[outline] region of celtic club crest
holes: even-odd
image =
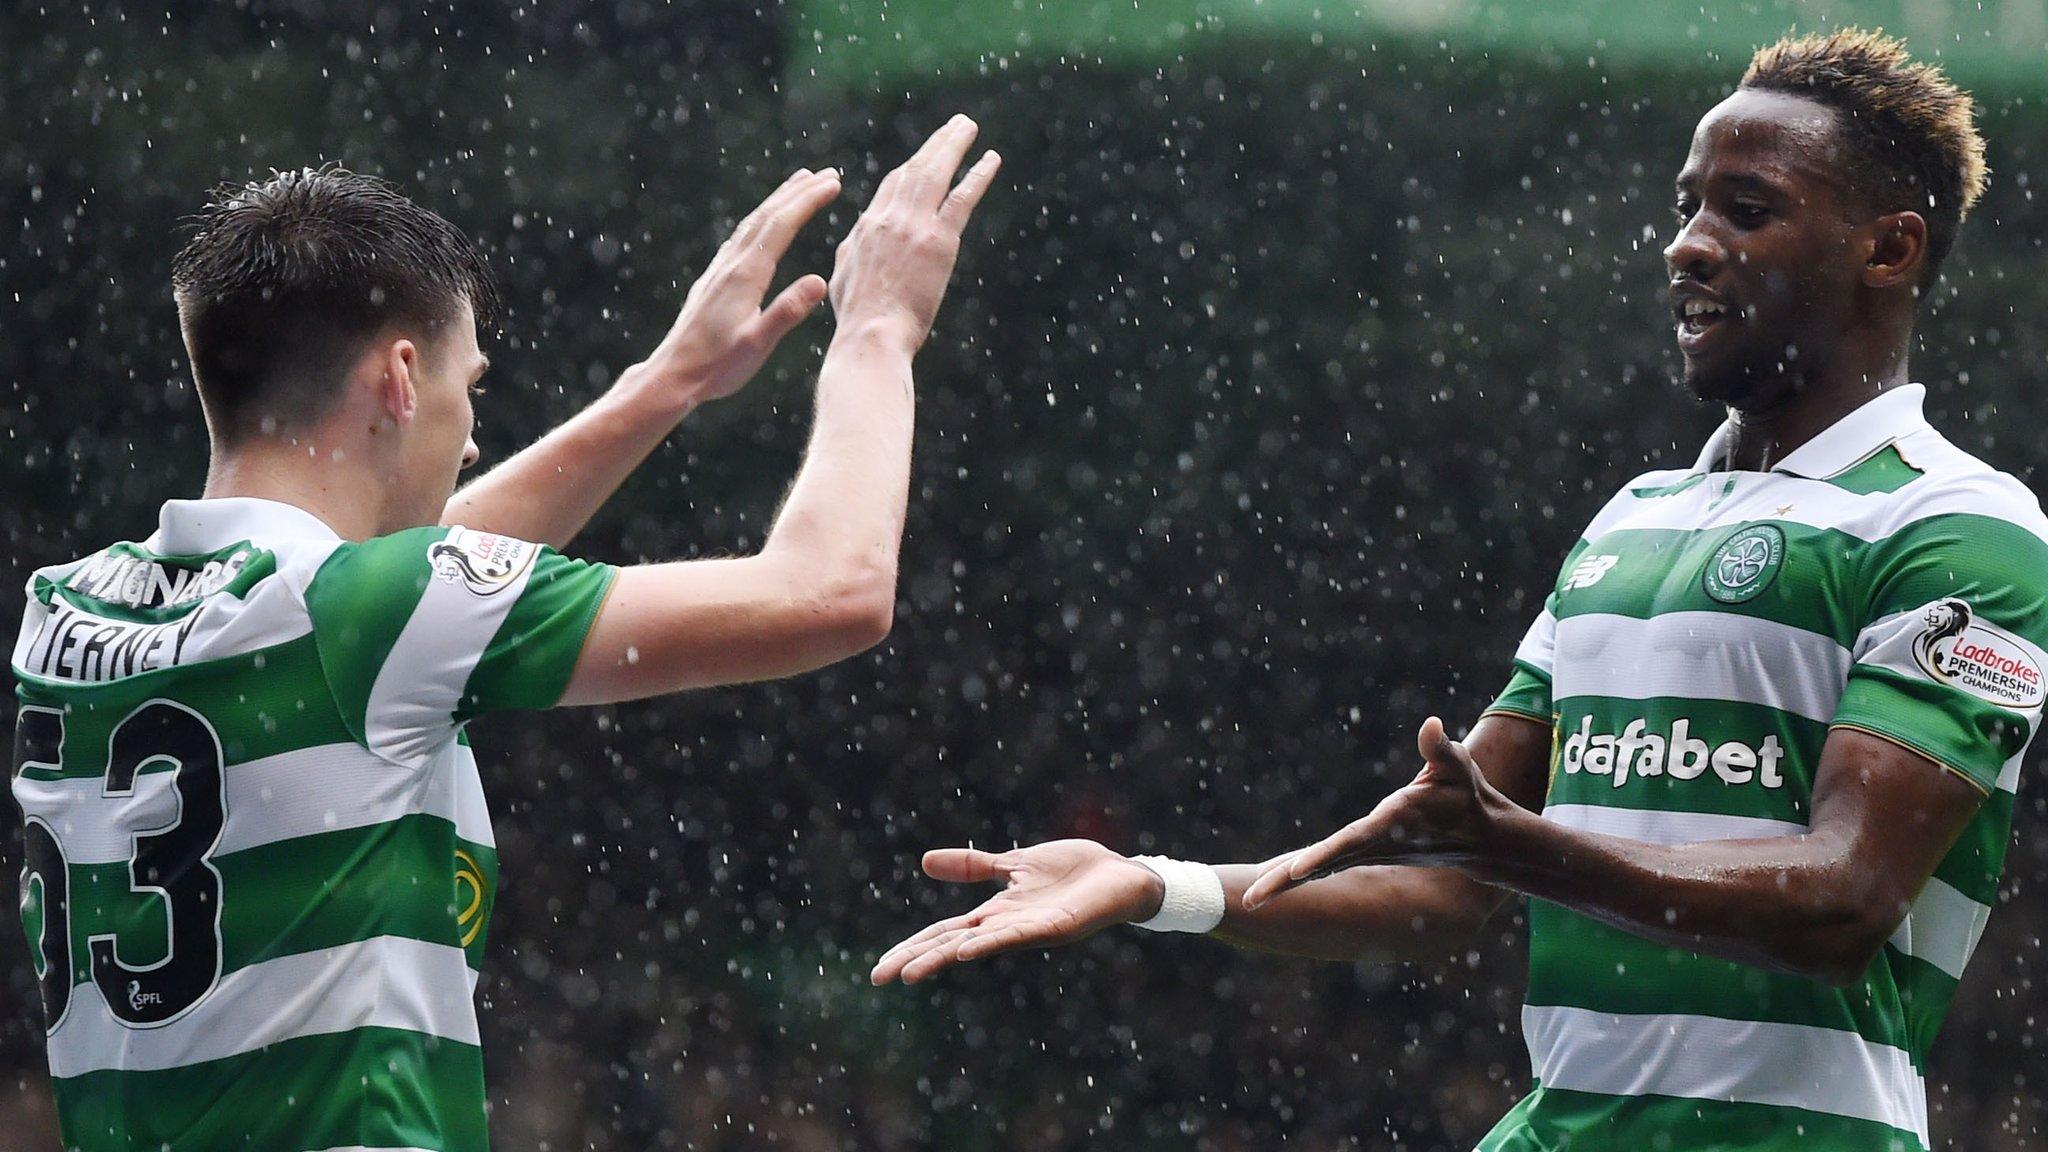
[[[1776,525],[1762,524],[1742,528],[1726,539],[1709,560],[1703,574],[1703,588],[1709,596],[1720,603],[1735,604],[1747,602],[1762,593],[1772,583],[1782,564],[1785,548],[1785,536]]]

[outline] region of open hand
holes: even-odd
[[[931,327],[957,258],[961,234],[1000,166],[1000,156],[986,151],[955,185],[952,178],[979,130],[966,116],[955,116],[929,137],[915,155],[880,181],[872,201],[838,249],[829,290],[840,331],[851,331],[874,323],[905,339],[913,349],[922,344]]]
[[[1287,889],[1316,878],[1361,865],[1392,864],[1459,867],[1476,861],[1486,846],[1492,821],[1514,803],[1489,783],[1462,744],[1449,738],[1439,718],[1429,717],[1418,732],[1418,749],[1426,763],[1412,782],[1388,796],[1373,811],[1322,840],[1274,862],[1244,893],[1243,905],[1251,910]]]
[[[779,262],[802,227],[840,192],[838,173],[829,169],[794,173],[736,226],[689,292],[675,324],[641,368],[691,405],[732,395],[754,375],[774,348],[826,298],[827,282],[815,273],[799,277],[763,308],[762,304]]]
[[[968,913],[937,922],[893,947],[879,959],[870,977],[877,986],[897,979],[913,984],[957,963],[1018,949],[1047,947],[1079,940],[1115,924],[1145,920],[1157,913],[1165,888],[1153,871],[1092,841],[1070,838],[1001,853],[956,848],[931,851],[923,859],[924,870],[934,878],[951,882],[1005,881],[1007,888]]]

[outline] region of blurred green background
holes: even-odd
[[[896,632],[864,659],[789,683],[501,722],[476,732],[505,868],[482,997],[497,1146],[507,1149],[1467,1149],[1522,1090],[1520,917],[1506,911],[1475,950],[1439,965],[1376,969],[1285,960],[1121,931],[1054,955],[1007,958],[913,989],[868,989],[865,969],[888,942],[971,899],[915,874],[924,847],[1093,835],[1121,849],[1256,860],[1320,835],[1407,778],[1413,725],[1429,711],[1471,718],[1491,695],[1566,546],[1610,490],[1640,469],[1690,457],[1718,418],[1681,395],[1660,291],[1672,180],[1696,118],[1731,88],[1752,45],[1793,24],[1886,23],[1979,90],[1994,176],[1924,321],[1914,369],[1950,437],[2032,482],[2047,453],[2043,174],[2044,0],[1714,6],[1335,3],[581,3],[522,5],[249,3],[15,7],[0,12],[0,486],[1,614],[32,568],[149,531],[158,501],[199,491],[206,451],[166,285],[176,226],[211,183],[332,160],[392,177],[481,240],[511,299],[480,410],[487,462],[587,403],[659,336],[724,230],[795,166],[844,165],[849,191],[785,266],[820,272],[877,178],[950,112],[970,112],[1006,159],[919,368],[918,454]],[[573,549],[609,561],[720,554],[757,546],[797,460],[828,316],[805,326],[745,393],[692,417]],[[1970,967],[1929,1079],[1936,1143],[1954,1149],[2046,1150],[2037,980],[2048,923],[2048,793],[2028,772],[2002,906]],[[9,1148],[53,1148],[32,977],[18,934],[0,934],[0,1129]]]

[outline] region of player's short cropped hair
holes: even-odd
[[[455,319],[467,300],[480,330],[492,324],[500,300],[484,259],[470,240],[444,218],[414,203],[386,180],[331,166],[276,173],[266,180],[217,187],[202,210],[187,221],[191,234],[173,264],[173,285],[196,384],[216,434],[236,443],[257,432],[304,426],[325,414],[366,341],[394,327],[409,326],[432,332]]]
[[[1847,185],[1881,211],[1916,211],[1928,222],[1927,265],[1922,284],[1931,283],[1954,244],[1961,221],[1982,194],[1987,178],[1983,140],[1975,127],[1973,101],[1934,65],[1912,62],[1902,41],[1879,32],[1848,28],[1829,33],[1787,37],[1755,52],[1740,86],[1807,96],[1838,112],[1848,151]]]

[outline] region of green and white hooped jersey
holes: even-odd
[[[76,1152],[185,1152],[395,1149],[464,1152],[486,1148],[484,1089],[472,995],[497,873],[490,820],[463,724],[483,712],[556,703],[614,573],[518,540],[456,528],[425,528],[349,544],[305,511],[267,500],[169,501],[155,536],[36,573],[12,662],[20,703],[12,788],[25,820],[22,915],[47,1014],[49,1060],[65,1147]]]
[[[1992,908],[2008,839],[2021,756],[2041,719],[2048,643],[2048,523],[2029,490],[1953,446],[1924,422],[1919,385],[1881,394],[1765,473],[1723,471],[1725,428],[1691,470],[1648,473],[1610,500],[1571,552],[1494,708],[1553,724],[1554,750],[1544,817],[1584,830],[1669,844],[1801,834],[1807,828],[1815,771],[1831,727],[1855,728],[1911,749],[1978,788],[1986,800],[1862,978],[1844,988],[1661,946],[1542,901],[1531,902],[1530,984],[1523,1020],[1536,1088],[1480,1145],[1487,1152],[1634,1152],[1656,1148],[1919,1152],[1930,1146],[1924,1076],[1933,1039]]]

